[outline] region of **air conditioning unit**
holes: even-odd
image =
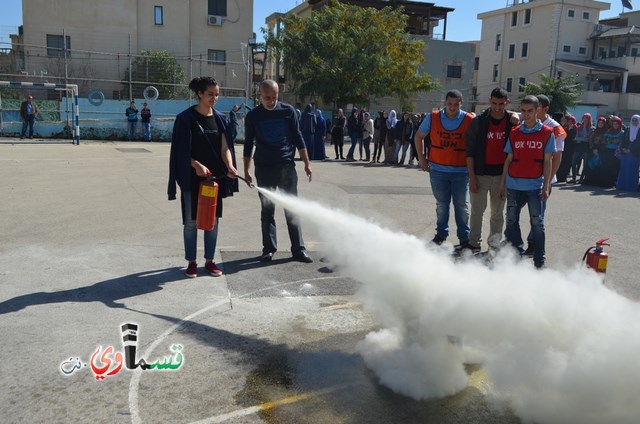
[[[213,26],[221,26],[222,24],[222,16],[214,15],[208,15],[208,25]]]

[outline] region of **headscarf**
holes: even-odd
[[[305,108],[304,113],[313,114],[312,108],[313,110],[313,108],[311,104],[308,104]]]
[[[638,132],[639,127],[640,129],[640,115],[636,115],[638,114],[632,116],[630,122],[628,130],[629,130],[629,138],[630,142],[634,142],[636,139]],[[633,119],[635,119],[639,122],[635,125],[633,125]]]
[[[565,125],[563,126],[565,130],[569,131],[576,128],[576,120],[574,116],[572,115],[568,114],[564,116],[565,121]]]
[[[593,122],[592,117],[590,113],[584,113],[582,119],[580,126],[584,126],[586,128],[590,128],[593,126]],[[585,123],[585,118],[587,118],[586,122]]]
[[[395,126],[398,121],[397,117],[396,119],[396,114],[395,110],[390,110],[387,118],[387,122],[389,123],[391,127],[395,127]]]
[[[623,132],[623,122],[621,118],[617,116],[613,116],[611,119],[612,125],[614,121],[619,123],[619,129],[615,130],[611,124],[611,127],[607,130],[607,135],[612,136],[616,136],[621,132]]]
[[[598,127],[597,122],[594,131],[594,135],[602,135],[608,131],[608,125],[607,118],[603,116],[598,117],[598,122],[603,122],[604,125],[602,127]]]
[[[325,120],[320,109],[316,109],[317,125],[321,125],[325,124]]]

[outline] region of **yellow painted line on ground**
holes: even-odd
[[[471,373],[468,380],[468,386],[476,389],[480,391],[481,393],[486,394],[488,393],[491,387],[491,382],[488,375],[484,369],[481,368]]]
[[[259,405],[259,410],[262,411],[273,409],[279,406],[295,403],[300,401],[307,400],[318,395],[311,392],[310,393],[306,393],[289,397],[274,401],[268,402],[263,403]]]
[[[269,402],[265,402],[258,405],[238,410],[190,423],[191,424],[208,424],[221,423],[236,418],[270,410],[284,405],[291,404],[311,399],[323,395],[350,387],[354,386],[354,384],[343,384],[296,395]]]

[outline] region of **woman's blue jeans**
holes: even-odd
[[[182,192],[181,198],[184,210],[184,224],[183,233],[185,256],[185,260],[192,262],[196,262],[197,250],[197,233],[196,220],[191,218],[191,198],[192,192]],[[204,256],[205,260],[213,260],[216,246],[219,224],[219,219],[216,217],[214,229],[210,231],[204,231]]]

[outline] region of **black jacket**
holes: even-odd
[[[178,115],[174,123],[169,162],[169,179],[167,191],[168,199],[172,200],[176,199],[176,182],[182,191],[191,191],[191,151],[192,131],[193,123],[196,119],[193,110],[195,106],[192,106]],[[231,132],[226,117],[214,109],[216,123],[222,130],[226,137],[232,157],[232,162],[236,167],[236,161],[234,149],[231,143]],[[219,181],[220,187],[219,193],[224,198],[233,195],[234,192],[238,192],[238,180],[225,177]],[[220,156],[222,152],[217,152]]]
[[[485,175],[485,169],[486,137],[488,131],[491,109],[489,108],[473,119],[467,131],[466,138],[466,157],[474,157],[474,171],[476,175]],[[510,121],[510,113],[507,111],[506,136],[507,140],[513,127]]]

